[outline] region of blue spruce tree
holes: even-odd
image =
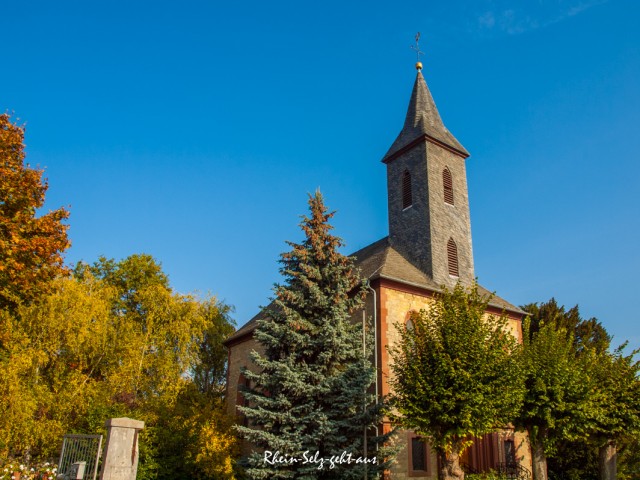
[[[245,369],[244,375],[251,385],[244,390],[245,406],[238,407],[245,419],[245,425],[237,427],[239,433],[255,447],[256,451],[246,459],[246,473],[253,479],[329,479],[376,478],[389,464],[393,452],[383,446],[390,436],[376,433],[376,426],[381,424],[386,405],[383,401],[377,402],[371,388],[376,373],[371,361],[374,339],[368,327],[363,333],[363,322],[355,321],[357,313],[363,310],[366,287],[351,259],[339,253],[338,249],[343,245],[341,239],[330,234],[333,227],[328,223],[334,212],[327,212],[320,192],[309,198],[310,216],[302,218],[301,227],[306,237],[301,244],[287,242],[292,250],[281,255],[281,272],[285,282],[275,287],[275,300],[265,309],[253,335],[262,347],[262,351],[252,353],[253,369]]]

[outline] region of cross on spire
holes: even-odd
[[[421,51],[419,46],[419,42],[421,34],[422,33],[418,32],[415,37],[415,47],[413,44],[410,48],[416,52],[417,61],[416,63],[416,67],[417,71],[422,69],[422,64],[420,60],[420,55],[424,55],[424,52]]]

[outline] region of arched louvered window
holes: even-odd
[[[412,205],[412,193],[411,176],[408,170],[405,170],[402,177],[402,208],[405,209]]]
[[[459,276],[458,257],[457,246],[454,240],[450,238],[447,244],[447,248],[448,270],[450,275],[457,277]]]
[[[448,204],[454,205],[453,183],[451,173],[449,169],[445,168],[443,171],[444,200]]]

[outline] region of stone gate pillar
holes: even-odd
[[[138,432],[144,428],[144,422],[128,418],[113,418],[106,421],[107,435],[103,458],[103,462],[100,475],[100,480],[136,480],[139,453],[138,448]]]

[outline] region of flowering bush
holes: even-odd
[[[56,480],[57,465],[47,462],[27,466],[15,460],[0,460],[0,480]]]

